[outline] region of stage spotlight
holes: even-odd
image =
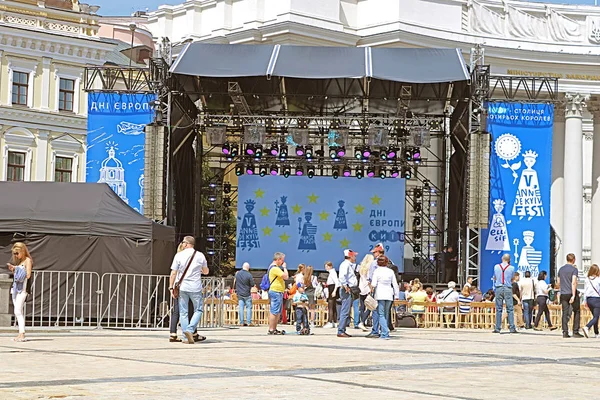
[[[251,156],[255,155],[255,146],[252,144],[248,144],[246,147],[246,154]]]
[[[346,150],[344,146],[342,146],[337,148],[337,157],[340,158],[344,157],[346,153]]]
[[[225,155],[230,155],[231,153],[231,148],[229,144],[230,143],[224,143],[222,147],[222,153]]]
[[[296,176],[303,176],[304,174],[304,170],[302,166],[297,166],[296,169]]]
[[[223,191],[225,194],[229,194],[230,193],[232,188],[231,183],[227,182],[223,184]]]
[[[380,159],[382,160],[386,160],[387,158],[387,152],[385,148],[383,148],[380,153],[379,156]]]
[[[363,169],[359,167],[356,171],[355,174],[358,179],[362,179],[364,176]]]
[[[261,165],[259,169],[259,175],[262,177],[266,176],[267,172],[267,166],[263,165]]]
[[[313,156],[313,150],[312,146],[308,145],[310,146],[306,146],[305,151],[305,155],[307,159],[311,159]]]
[[[413,161],[420,161],[421,157],[420,149],[417,147],[416,147],[412,149],[412,157]]]
[[[250,175],[254,175],[255,171],[255,167],[251,164],[246,167],[246,174]]]
[[[421,246],[420,244],[417,244],[413,245],[413,252],[416,253],[420,253],[421,251]],[[417,258],[413,258],[413,266],[415,266],[418,264],[420,264],[420,260]]]
[[[313,178],[315,174],[315,168],[313,166],[309,166],[307,169],[307,175],[309,178]]]
[[[343,172],[343,176],[346,177],[350,177],[351,175],[351,171],[350,167],[346,165],[345,167],[344,165]]]
[[[430,183],[428,179],[425,179],[423,182],[423,190],[428,192],[432,190],[431,189]]]
[[[239,155],[239,149],[237,144],[232,144],[231,147],[231,152],[230,154],[233,159]]]
[[[397,167],[393,167],[391,171],[391,177],[393,178],[397,178],[399,175],[399,169]]]
[[[288,149],[286,145],[282,145],[280,149],[280,160],[282,160],[282,161],[286,159],[288,155]]]
[[[423,193],[422,189],[418,188],[414,188],[414,195],[415,199],[420,199],[422,197]]]
[[[362,157],[362,149],[360,147],[356,147],[358,148],[355,148],[355,158],[360,160]]]
[[[379,170],[379,176],[381,179],[385,179],[386,177],[386,169],[383,167],[382,166]]]
[[[279,149],[277,145],[275,144],[273,144],[270,149],[270,154],[275,157],[279,155]]]
[[[368,167],[367,170],[367,177],[371,178],[375,176],[375,171],[373,167]]]
[[[366,159],[370,158],[371,154],[371,149],[367,146],[363,148],[362,153],[362,157]]]
[[[412,173],[410,167],[403,167],[402,170],[402,178],[409,179],[413,178],[412,177]]]
[[[337,147],[331,147],[329,150],[329,155],[331,159],[336,159],[337,157]]]
[[[414,217],[413,220],[413,226],[417,227],[421,225],[421,221],[420,217]]]
[[[274,176],[278,175],[279,169],[277,165],[273,164],[270,168],[270,173],[273,177]]]
[[[237,164],[235,168],[235,172],[236,176],[240,176],[243,175],[244,171],[244,168],[242,164]]]
[[[335,167],[332,170],[332,175],[333,179],[338,179],[339,177],[339,168]]]
[[[403,152],[403,156],[406,161],[412,161],[413,159],[413,154],[410,148],[405,148]]]
[[[387,153],[387,158],[389,159],[393,159],[396,157],[398,150],[396,147],[391,146],[388,150]]]
[[[231,205],[231,199],[228,197],[224,197],[223,200],[223,205],[226,207],[230,207]]]
[[[413,232],[413,238],[416,240],[418,240],[422,238],[422,231],[419,229],[414,229]]]
[[[418,213],[422,212],[422,204],[418,202],[414,204],[414,211]]]
[[[296,155],[299,156],[304,156],[305,152],[304,147],[302,146],[297,146],[296,149]]]
[[[263,150],[262,145],[257,145],[255,149],[255,158],[259,159],[261,158],[263,154]]]
[[[287,178],[290,176],[291,172],[291,168],[289,166],[285,166],[284,168],[283,166],[283,175],[286,179]]]

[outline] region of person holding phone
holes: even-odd
[[[26,341],[25,336],[25,331],[24,308],[29,289],[28,284],[31,277],[33,262],[26,245],[24,243],[18,242],[13,245],[12,250],[12,258],[10,263],[7,263],[8,269],[13,273],[15,278],[12,285],[11,290],[12,299],[14,307],[14,314],[16,318],[19,330],[19,335],[12,340],[18,342],[22,342]],[[22,275],[22,279],[18,278]]]

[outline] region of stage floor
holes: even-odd
[[[600,339],[563,339],[558,331],[541,333],[530,331],[514,335],[477,331],[420,329],[396,331],[390,341],[360,337],[336,338],[334,330],[317,328],[314,336],[266,336],[266,328],[203,330],[209,340],[194,346],[168,342],[168,333],[156,331],[73,331],[67,332],[31,331],[27,343],[13,343],[7,333],[0,334],[0,354],[2,369],[0,376],[0,399],[80,399],[84,398],[103,399],[143,398],[154,399],[255,399],[260,398],[313,399],[393,399],[533,399],[547,397],[566,399],[596,398],[598,390],[595,377],[600,366],[598,355]],[[350,328],[349,333],[364,336],[362,332]]]

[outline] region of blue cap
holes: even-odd
[[[297,283],[297,288],[301,288],[304,287],[303,283]]]

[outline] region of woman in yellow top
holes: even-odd
[[[416,283],[413,288],[413,292],[409,293],[408,298],[414,303],[425,303],[427,299],[427,294],[423,287],[422,283]],[[425,310],[425,306],[420,304],[413,304],[411,308],[413,314],[424,314]]]

